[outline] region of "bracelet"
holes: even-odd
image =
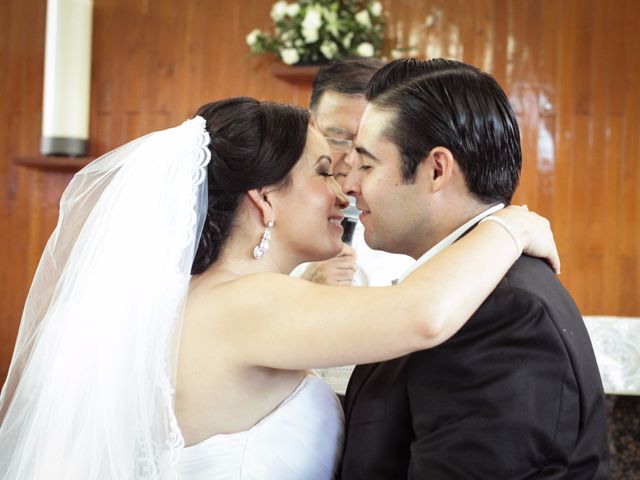
[[[512,238],[515,244],[517,251],[517,259],[522,255],[523,249],[518,239],[511,226],[503,219],[497,216],[490,215],[483,218],[479,223],[482,223],[486,221],[492,221],[497,223],[503,227],[509,234]]]

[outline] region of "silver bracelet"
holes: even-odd
[[[487,221],[493,221],[497,223],[503,227],[509,234],[512,238],[515,244],[517,251],[517,259],[522,255],[523,249],[517,237],[512,228],[508,223],[508,222],[501,218],[493,215],[490,215],[483,218],[479,223]]]

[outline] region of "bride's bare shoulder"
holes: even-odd
[[[298,284],[307,282],[287,275],[276,273],[255,273],[239,276],[220,271],[205,275],[194,276],[190,282],[185,315],[189,317],[198,316],[205,316],[210,319],[217,318],[227,318],[247,313],[260,297],[267,295],[272,295],[274,291],[286,291]]]
[[[189,286],[189,296],[206,296],[222,294],[222,295],[247,294],[246,289],[258,285],[265,287],[269,285],[277,284],[298,283],[300,280],[284,274],[268,272],[253,273],[242,275],[236,275],[231,272],[219,271],[213,271],[213,272],[192,277]]]

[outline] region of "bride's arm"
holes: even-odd
[[[380,361],[438,345],[458,331],[493,290],[518,257],[517,243],[505,227],[497,222],[487,221],[481,223],[470,233],[418,268],[399,285],[393,287],[353,288],[323,286],[277,274],[256,274],[228,284],[224,293],[227,302],[223,316],[227,318],[213,333],[221,340],[231,342],[240,363],[287,369],[301,369]],[[525,252],[545,258],[558,272],[559,262],[552,234],[546,219],[519,207],[510,207],[494,214],[506,220]]]

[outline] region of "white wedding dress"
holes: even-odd
[[[215,436],[185,449],[173,409],[175,350],[195,256],[208,209],[207,165],[211,157],[205,118],[196,117],[177,127],[146,135],[101,157],[76,174],[62,196],[58,224],[44,251],[26,303],[10,369],[0,395],[0,480],[163,480],[177,477],[183,480],[329,480],[334,476],[342,450],[344,418],[334,391],[318,377],[308,375],[280,406],[247,431]]]
[[[179,480],[327,480],[335,478],[344,440],[344,418],[342,408],[333,390],[319,377],[309,374],[298,386],[276,409],[248,430],[236,433],[216,435],[196,444],[182,449],[177,467]]]

